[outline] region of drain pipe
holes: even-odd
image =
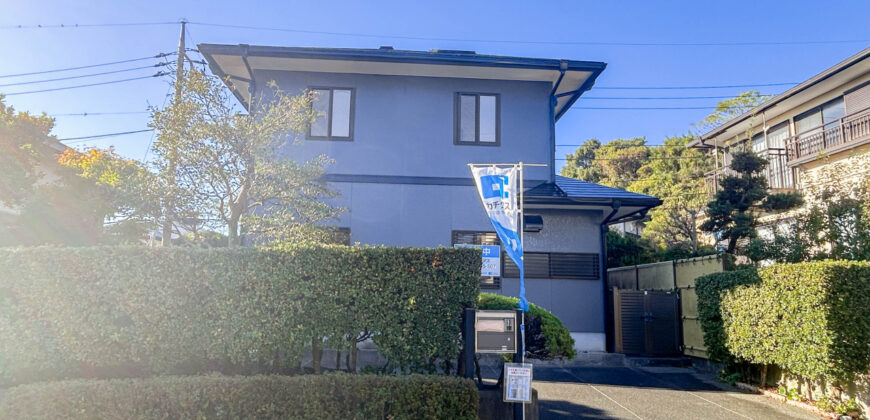
[[[602,294],[604,326],[605,330],[605,348],[606,352],[613,352],[613,329],[609,315],[609,309],[612,303],[608,300],[607,273],[607,259],[606,234],[609,229],[608,224],[616,214],[621,206],[620,200],[613,200],[612,205],[612,211],[603,220],[600,224],[600,246],[601,252],[600,265],[600,269],[602,280]]]

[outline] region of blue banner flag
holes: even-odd
[[[523,311],[528,311],[529,305],[525,296],[523,250],[519,231],[518,182],[519,171],[516,167],[502,168],[490,166],[471,167],[474,180],[485,209],[501,241],[508,256],[512,259],[519,269],[520,275],[519,306]]]

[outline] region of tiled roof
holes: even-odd
[[[539,185],[524,194],[528,197],[561,197],[585,199],[618,199],[641,200],[647,200],[651,202],[659,202],[658,198],[652,196],[631,192],[617,188],[609,187],[590,182],[570,178],[556,175],[555,179],[555,183],[546,183]]]

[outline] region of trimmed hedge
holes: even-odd
[[[529,312],[526,317],[526,349],[531,357],[541,359],[550,359],[554,357],[564,357],[572,360],[576,355],[573,338],[570,336],[570,332],[554,314],[534,304],[530,304]],[[478,308],[486,310],[512,310],[518,308],[518,298],[508,297],[491,293],[481,293],[478,299]]]
[[[145,379],[90,380],[61,381],[26,385],[12,388],[0,404],[0,418],[15,419],[289,419],[477,419],[479,400],[477,388],[471,380],[453,377],[412,375],[398,376],[346,375],[224,377],[220,376],[178,377],[157,377]]]
[[[313,342],[341,350],[355,348],[353,340],[370,334],[389,363],[388,368],[409,371],[434,370],[435,361],[455,358],[459,351],[461,318],[464,307],[474,307],[479,290],[479,250],[444,248],[433,249],[302,245],[277,250],[116,247],[0,249],[0,385],[64,378],[105,378],[219,371],[228,373],[283,372],[298,368],[306,346]]]
[[[699,277],[695,281],[699,321],[702,327],[704,343],[708,359],[713,362],[730,364],[736,362],[726,346],[726,335],[723,326],[723,320],[721,304],[721,299],[723,292],[739,286],[758,283],[760,280],[755,269],[744,269],[740,270],[714,273]]]
[[[722,313],[727,347],[735,355],[752,362],[777,365],[803,378],[848,380],[870,368],[870,263],[850,261],[823,261],[792,264],[778,264],[759,270],[760,283],[727,291],[722,298]]]

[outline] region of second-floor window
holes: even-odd
[[[319,88],[309,88],[312,95],[312,108],[316,116],[309,129],[308,138],[315,140],[337,140],[348,141],[352,140],[353,132],[354,90],[350,88]]]
[[[496,146],[500,144],[500,103],[498,94],[469,93],[457,93],[455,101],[455,114],[454,118],[455,124],[454,143],[459,144]]]
[[[836,126],[839,124],[839,119],[845,116],[845,109],[843,97],[840,97],[807,111],[795,117],[796,133],[803,137],[818,133]]]

